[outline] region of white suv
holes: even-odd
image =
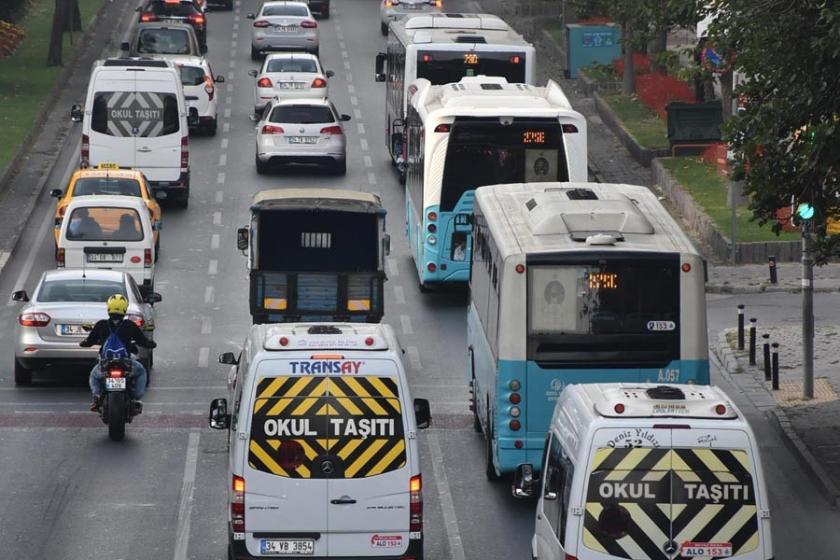
[[[214,77],[209,64],[204,57],[178,57],[170,59],[179,70],[180,75],[188,110],[193,116],[191,130],[201,131],[211,136],[215,135],[217,128],[218,99],[219,95],[216,83],[224,83],[224,76],[220,75]]]

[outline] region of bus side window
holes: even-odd
[[[545,480],[543,495],[543,512],[554,530],[559,542],[563,545],[565,540],[565,529],[568,516],[569,499],[574,471],[574,467],[563,451],[558,440],[552,434],[548,458],[544,474]]]

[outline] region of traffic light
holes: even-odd
[[[809,203],[801,203],[797,206],[796,213],[797,217],[802,220],[811,220],[815,214],[815,210],[813,205]]]

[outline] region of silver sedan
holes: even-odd
[[[306,51],[318,55],[319,51],[319,33],[318,26],[306,2],[278,1],[263,2],[258,14],[249,13],[247,17],[254,20],[251,47],[251,60],[258,60],[262,52],[271,51]]]
[[[388,35],[389,22],[395,21],[417,15],[434,14],[441,13],[443,9],[442,0],[380,0],[380,26],[382,35]]]
[[[16,328],[14,369],[15,385],[31,385],[33,371],[52,365],[93,365],[97,358],[98,348],[80,348],[79,344],[87,335],[98,320],[107,318],[106,300],[118,292],[129,300],[127,317],[143,329],[147,337],[153,338],[154,322],[153,304],[161,300],[160,294],[152,293],[143,298],[136,283],[130,275],[120,271],[89,269],[70,269],[45,271],[30,298],[25,290],[15,291],[12,300],[27,303],[19,315]],[[139,359],[150,371],[153,364],[153,352],[140,347]]]
[[[275,98],[265,110],[257,126],[256,157],[256,167],[259,174],[267,173],[271,166],[286,164],[312,164],[329,167],[340,176],[346,174],[346,139],[342,123],[350,120],[350,115],[340,115],[328,99],[292,99],[280,100]]]

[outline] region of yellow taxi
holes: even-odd
[[[95,167],[76,170],[72,176],[65,191],[54,189],[50,192],[51,196],[59,199],[56,208],[54,234],[57,247],[61,224],[68,205],[75,196],[102,195],[118,195],[139,197],[143,199],[149,211],[153,225],[155,246],[159,249],[159,239],[162,216],[162,211],[160,205],[154,197],[142,172],[131,168],[121,168],[115,164],[100,164]]]

